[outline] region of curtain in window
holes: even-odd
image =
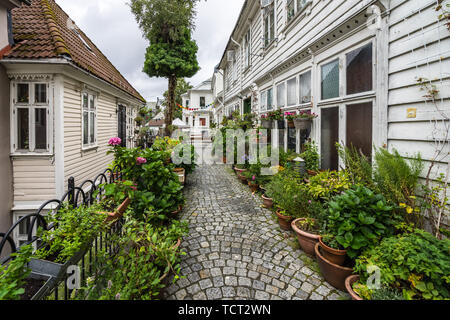
[[[311,71],[310,71],[300,75],[300,103],[307,103],[311,102]]]
[[[322,82],[321,87],[322,99],[328,99],[332,98],[339,97],[339,61],[338,59],[321,67],[321,76]]]
[[[347,94],[352,94],[369,91],[373,90],[372,81],[373,66],[372,53],[372,43],[353,51],[346,55],[347,67]]]

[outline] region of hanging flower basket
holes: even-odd
[[[273,122],[272,120],[262,119],[261,122],[261,126],[265,129],[270,129],[272,128]]]
[[[299,130],[310,130],[312,126],[312,120],[310,119],[295,119],[293,120],[295,128]]]

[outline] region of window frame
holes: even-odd
[[[267,7],[262,9],[262,17],[263,21],[262,25],[263,31],[262,29],[263,39],[263,47],[264,49],[268,49],[274,42],[276,38],[276,12],[274,3],[273,3],[268,6]],[[273,37],[269,39],[268,37]],[[265,20],[268,19],[268,22]]]
[[[249,28],[244,37],[244,70],[248,69],[251,65],[252,61],[251,56],[251,28]]]
[[[286,106],[288,107],[292,107],[297,105],[299,100],[298,96],[299,96],[298,92],[298,88],[299,84],[298,81],[297,76],[296,76],[286,80]],[[289,104],[288,83],[292,81],[295,81],[294,89],[296,97],[295,96],[294,102],[293,104]]]
[[[81,93],[81,142],[82,150],[89,150],[98,147],[98,123],[97,119],[98,109],[98,94],[94,92],[87,90],[83,90]],[[84,95],[88,95],[88,106],[87,110],[88,114],[88,143],[84,144],[84,125],[85,127],[84,113],[85,111],[83,101]],[[94,142],[91,142],[91,124],[90,126],[91,113],[95,114],[94,115]],[[90,103],[90,97],[93,97],[94,109],[95,110],[91,110]]]
[[[313,70],[311,69],[307,70],[306,70],[300,73],[298,77],[298,99],[300,107],[302,107],[311,106],[313,97]],[[302,81],[301,82],[302,76],[303,76],[307,74],[308,73],[310,73],[310,83],[309,81],[310,89],[310,100],[307,102],[303,102],[303,99],[301,87]]]
[[[50,81],[42,80],[13,80],[10,85],[10,140],[10,151],[12,155],[51,155],[53,148],[53,128],[51,86]],[[46,119],[46,149],[36,149],[36,109],[45,109]],[[28,110],[28,137],[29,149],[19,149],[18,118],[18,109],[24,109]],[[18,102],[18,88],[20,84],[24,84],[28,85],[28,102]],[[38,84],[45,85],[46,91],[46,102],[36,102],[36,85]]]

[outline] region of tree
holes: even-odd
[[[166,135],[169,135],[172,124],[175,105],[175,92],[177,85],[177,78],[192,77],[200,70],[197,59],[198,46],[195,41],[191,39],[191,32],[194,28],[195,6],[198,0],[131,0],[131,9],[145,36],[149,41],[150,45],[147,49],[143,71],[151,77],[163,77],[168,79],[167,108],[167,112],[165,120],[166,128]]]
[[[182,105],[182,98],[181,96],[189,90],[193,88],[193,86],[188,82],[186,82],[184,78],[180,78],[182,79],[178,79],[175,91],[175,103],[181,105]],[[182,109],[176,107],[174,113],[174,118],[178,118],[182,119]],[[164,106],[168,106],[167,102],[169,99],[168,100],[169,92],[167,91],[163,93],[164,97]]]

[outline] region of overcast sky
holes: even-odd
[[[55,0],[107,57],[114,65],[141,94],[149,101],[156,101],[156,97],[161,96],[167,88],[167,80],[160,78],[150,78],[142,72],[146,48],[149,44],[144,38],[127,4],[130,0]],[[193,78],[187,79],[193,86],[212,76],[214,66],[218,64],[245,0],[201,0],[198,6],[198,12],[194,37],[199,47],[198,58],[201,69]]]

